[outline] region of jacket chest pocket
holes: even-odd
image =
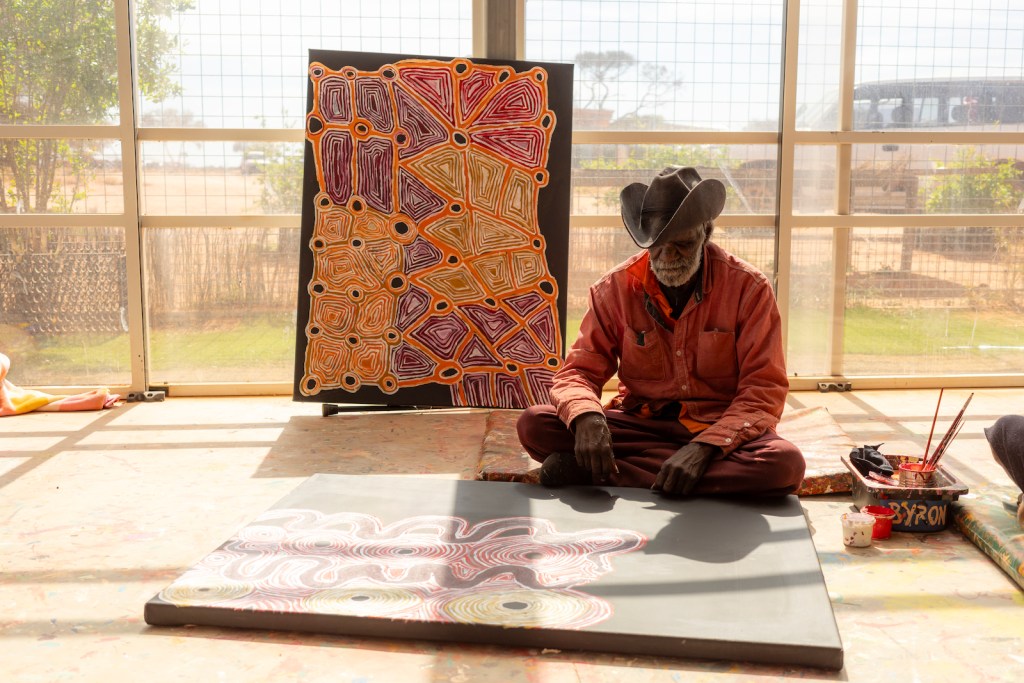
[[[704,379],[735,379],[738,373],[735,336],[733,332],[729,331],[712,330],[700,332],[698,339],[697,362],[697,374]]]
[[[623,379],[646,380],[662,380],[670,376],[668,361],[665,351],[665,347],[656,329],[638,330],[625,326],[624,331],[625,337],[622,342],[622,352],[618,375]]]

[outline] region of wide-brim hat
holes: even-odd
[[[632,183],[620,192],[621,214],[625,225],[635,243],[642,248],[649,248],[669,241],[681,231],[702,224],[719,216],[725,207],[726,189],[723,183],[716,179],[702,179],[693,167],[670,166],[661,171],[651,182],[649,186],[642,183]]]

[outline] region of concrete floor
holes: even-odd
[[[472,478],[481,443],[486,411],[472,410],[350,414],[321,418],[318,404],[297,404],[284,397],[263,398],[169,399],[163,403],[132,404],[101,413],[33,414],[0,419],[0,681],[207,681],[500,682],[749,680],[791,678],[862,681],[1024,681],[1024,592],[954,529],[934,534],[898,534],[867,549],[848,549],[841,542],[839,515],[850,508],[849,496],[803,498],[846,653],[846,667],[838,672],[690,660],[528,650],[208,628],[150,628],[142,620],[143,603],[204,555],[314,472],[408,474],[448,478]],[[857,443],[885,443],[883,453],[920,452],[928,435],[937,391],[858,391],[843,394],[795,393],[789,399],[794,407],[826,406]],[[970,408],[969,421],[945,461],[969,486],[1009,481],[991,458],[981,429],[1008,412],[1024,413],[1024,391],[979,390]],[[968,391],[950,390],[945,399],[947,420],[960,407]]]

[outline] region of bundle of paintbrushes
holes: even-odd
[[[933,419],[933,423],[921,468],[921,471],[935,471],[949,446],[959,433],[964,424],[964,414],[974,394],[971,393],[945,433],[934,451],[929,455],[930,446],[935,427],[935,419]],[[939,405],[942,401],[942,390],[940,390]],[[935,417],[937,418],[939,408],[937,404]]]

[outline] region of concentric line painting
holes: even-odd
[[[154,626],[196,625],[493,644],[509,647],[578,649],[648,655],[714,658],[842,668],[842,647],[809,528],[797,497],[748,501],[713,498],[670,499],[648,490],[611,487],[570,487],[554,490],[530,484],[400,476],[315,474],[218,545],[147,602],[144,620]]]
[[[546,402],[551,379],[564,353],[572,66],[320,51],[310,53],[295,393],[296,400],[405,405],[440,405],[515,408]]]
[[[611,572],[614,556],[642,548],[647,539],[629,530],[599,528],[569,533],[559,532],[551,521],[526,517],[497,517],[473,525],[464,518],[442,515],[419,515],[386,525],[377,517],[360,513],[322,514],[314,509],[273,509],[260,517],[158,594],[161,601],[178,606],[347,616],[436,623],[495,624],[507,627],[579,629],[606,621],[613,612],[609,601],[576,589]]]

